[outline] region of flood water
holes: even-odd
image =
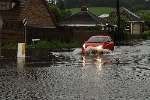
[[[65,52],[51,52],[47,50],[34,51],[34,52],[31,51],[27,59],[17,59],[14,57],[16,54],[12,54],[9,50],[2,54],[9,56],[7,57],[1,58],[0,63],[0,100],[150,100],[150,39],[145,41],[141,41],[133,46],[121,46],[115,47],[115,49],[112,53],[99,56],[89,55],[91,56],[83,56],[79,53],[80,49],[76,49],[75,51]]]

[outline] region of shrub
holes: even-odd
[[[68,43],[57,40],[48,41],[42,40],[40,41],[35,44],[29,45],[29,48],[45,48],[54,49],[67,48],[75,48],[80,47],[80,43],[77,41],[71,41]]]
[[[4,49],[17,49],[17,43],[15,42],[4,42],[6,43],[2,43],[1,48]]]
[[[150,29],[149,31],[145,31],[143,34],[143,38],[146,39],[150,37]]]

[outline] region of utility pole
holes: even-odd
[[[24,41],[26,44],[27,40],[27,20],[26,17],[23,21],[24,29]]]
[[[18,43],[18,47],[17,56],[19,58],[25,58],[26,56],[26,50],[27,36],[26,30],[27,26],[27,19],[25,17],[22,22],[24,26],[24,32],[23,36],[24,34],[23,39],[24,37],[23,41],[20,42],[22,43]]]
[[[2,39],[2,29],[3,23],[1,17],[0,18],[0,57],[2,57],[1,51]]]
[[[116,38],[117,42],[119,42],[120,44],[121,39],[120,26],[120,2],[121,1],[117,0],[117,9],[116,7],[117,11],[117,33]]]

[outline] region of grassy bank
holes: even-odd
[[[11,41],[2,43],[1,48],[4,49],[17,49],[17,42],[12,41],[10,42]]]
[[[143,34],[143,38],[146,39],[150,39],[150,29],[149,31],[145,31]]]
[[[66,48],[76,48],[82,46],[80,45],[82,44],[77,41],[73,41],[66,43],[68,42],[57,41],[59,40],[55,41],[57,40],[50,41],[46,41],[42,40],[44,41],[40,41],[34,44],[33,43],[27,46],[30,48],[44,48],[42,49],[46,48],[53,49]]]
[[[65,42],[60,41],[56,40],[50,41],[40,40],[42,41],[39,41],[35,43],[29,43],[27,44],[27,48],[31,48],[32,50],[32,48],[45,49],[55,49],[70,48],[76,48],[81,47],[81,43],[77,41]],[[17,42],[6,42],[0,47],[3,49],[17,49]]]
[[[146,21],[150,21],[150,10],[140,10],[136,12],[141,18],[142,16],[142,20],[143,19]]]

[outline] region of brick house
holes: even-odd
[[[26,23],[27,35],[29,38],[27,39],[34,38],[39,38],[39,34],[42,34],[43,31],[48,34],[48,33],[51,34],[51,31],[56,28],[55,23],[55,19],[53,13],[48,9],[48,5],[46,0],[1,0],[0,3],[0,24],[2,24],[2,29],[1,31],[2,37],[1,37],[3,40],[24,41],[24,36],[25,26],[24,24]]]
[[[125,29],[125,30],[134,35],[143,33],[144,29],[144,20],[139,16],[132,12],[126,8],[125,7],[121,7],[121,15],[126,17],[128,24],[128,25]]]
[[[144,29],[144,20],[140,18],[141,17],[137,15],[126,8],[125,7],[121,7],[120,10],[120,15],[123,20],[124,18],[127,24],[125,28],[125,32],[126,31],[131,34],[134,35],[140,34],[143,33]],[[110,15],[109,19],[111,24],[114,23],[112,24],[118,23],[116,21],[118,20],[115,19],[116,15],[116,11],[113,11]]]
[[[121,19],[125,20],[126,26],[127,27],[124,27],[125,32],[130,33],[132,35],[138,35],[143,33],[144,29],[144,22],[145,24],[144,20],[137,15],[126,8],[125,7],[121,7],[120,10],[120,15]],[[115,8],[109,15],[110,16],[104,17],[99,17],[100,20],[107,24],[111,26],[110,31],[115,30],[117,30],[117,16]],[[108,28],[110,27],[105,27]]]
[[[72,35],[67,37],[69,37],[73,36],[71,37],[75,39],[76,40],[80,40],[78,41],[82,42],[88,38],[93,35],[100,34],[100,30],[99,33],[94,31],[96,30],[94,29],[99,28],[97,29],[101,30],[101,26],[106,26],[99,20],[98,16],[97,16],[91,12],[90,12],[86,6],[81,6],[81,10],[78,12],[66,18],[58,24],[59,26],[60,27],[66,29],[66,32],[65,32],[68,36],[69,34]]]

